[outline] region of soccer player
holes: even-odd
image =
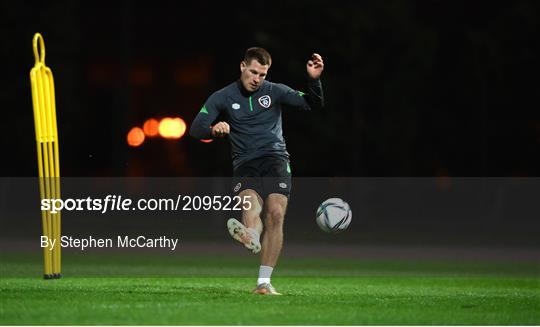
[[[242,211],[241,222],[233,218],[228,220],[227,227],[232,237],[254,253],[260,253],[260,263],[259,276],[254,294],[280,295],[271,284],[270,278],[281,251],[283,240],[283,223],[291,188],[291,173],[289,157],[282,131],[282,121],[281,112],[283,106],[309,111],[311,107],[322,108],[324,104],[322,85],[320,79],[324,66],[322,57],[316,53],[312,54],[306,65],[308,80],[306,93],[294,90],[283,84],[273,83],[265,80],[272,62],[270,54],[264,48],[254,47],[246,50],[244,58],[240,64],[240,78],[209,97],[191,125],[190,135],[198,139],[222,138],[228,137],[231,143],[233,167],[233,182],[235,194],[248,201],[250,209]],[[216,122],[217,116],[224,117],[223,121]]]

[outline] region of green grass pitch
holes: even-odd
[[[192,257],[149,255],[64,255],[64,279],[46,281],[39,278],[41,271],[41,257],[10,253],[1,257],[0,306],[0,323],[4,325],[126,324],[133,325],[400,325],[540,325],[540,301],[538,265],[525,264],[383,261],[368,261],[283,258],[273,276],[273,284],[284,296],[277,297],[252,295],[250,291],[254,286],[258,265],[256,257]]]

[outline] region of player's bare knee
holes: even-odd
[[[239,196],[242,202],[242,207],[245,209],[242,211],[251,215],[260,215],[262,208],[262,200],[258,194],[254,190],[248,189],[240,192]]]
[[[269,228],[278,228],[282,226],[284,221],[285,210],[284,209],[281,205],[276,204],[274,205],[269,205],[266,210],[265,215],[265,219],[266,227]]]

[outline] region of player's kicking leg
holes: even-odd
[[[265,215],[265,228],[263,238],[261,256],[261,264],[257,283],[257,287],[254,291],[254,293],[266,295],[280,295],[271,284],[271,276],[273,269],[276,265],[280,254],[283,242],[283,228],[284,218],[288,201],[288,197],[282,194],[271,193],[266,200]]]
[[[242,222],[232,218],[228,220],[227,225],[230,235],[236,240],[241,243],[255,254],[261,252],[261,246],[260,237],[263,228],[260,216],[262,209],[262,199],[257,193],[257,192],[251,189],[246,189],[239,193],[239,195],[242,200],[244,205],[249,206],[250,210],[242,210]]]

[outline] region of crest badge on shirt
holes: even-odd
[[[269,95],[264,95],[258,99],[259,104],[263,107],[265,108],[269,108],[271,105],[271,99]]]

